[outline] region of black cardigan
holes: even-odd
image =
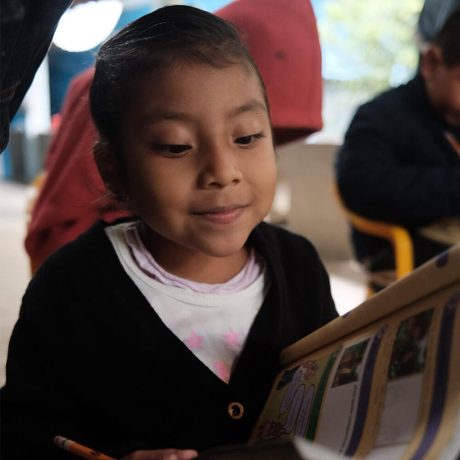
[[[330,290],[328,277],[311,244],[301,237],[262,222],[251,234],[250,243],[266,260],[271,284],[267,297],[256,318],[229,384],[222,382],[166,327],[123,269],[104,231],[104,225],[100,223],[59,251],[44,264],[30,284],[24,297],[20,315],[11,339],[7,367],[7,380],[2,392],[2,459],[49,460],[68,457],[52,445],[53,435],[62,435],[117,457],[122,456],[135,450],[172,447],[200,449],[247,440],[279,368],[278,355],[283,348],[334,318],[336,313]],[[244,405],[244,415],[238,421],[228,415],[228,404],[235,401]]]
[[[423,79],[419,75],[408,83],[387,91],[359,108],[352,121],[345,136],[344,143],[338,154],[336,168],[339,188],[344,201],[351,210],[370,218],[397,223],[407,228],[416,239],[417,265],[435,254],[429,254],[431,246],[416,235],[418,228],[438,219],[460,215],[460,157],[445,137],[444,131],[448,130],[460,141],[460,128],[447,125],[430,106]],[[353,240],[358,258],[363,259],[388,248],[388,244],[354,231]]]

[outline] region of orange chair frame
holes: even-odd
[[[404,227],[389,223],[366,218],[348,209],[341,198],[340,193],[337,186],[335,186],[335,192],[341,208],[352,227],[366,234],[388,240],[391,244],[393,248],[395,260],[395,273],[398,280],[414,270],[414,262],[413,245],[411,237],[408,231]]]

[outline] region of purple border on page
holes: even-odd
[[[454,328],[454,321],[456,310],[460,301],[460,293],[456,292],[447,303],[444,309],[439,334],[439,340],[436,361],[436,366],[434,388],[437,390],[434,392],[429,414],[429,420],[422,440],[417,450],[411,460],[421,460],[430,448],[438,432],[442,419],[443,411],[446,397],[448,382],[449,365],[451,354],[451,347]]]
[[[373,338],[364,369],[359,396],[358,405],[355,417],[355,422],[348,446],[345,454],[351,456],[354,454],[357,449],[361,439],[367,413],[371,387],[377,354],[379,350],[382,338],[387,329],[384,325]]]

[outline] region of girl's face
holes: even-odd
[[[148,248],[163,267],[182,276],[189,275],[180,268],[184,265],[194,267],[193,260],[203,262],[217,257],[222,262],[241,261],[245,243],[251,231],[264,218],[271,208],[276,182],[275,158],[268,112],[257,76],[244,65],[235,65],[219,69],[205,65],[184,65],[175,66],[162,72],[147,73],[133,84],[133,94],[123,120],[122,136],[123,142],[122,149],[126,171],[125,189],[133,209],[144,222],[144,239]]]

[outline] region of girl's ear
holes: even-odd
[[[126,201],[127,192],[125,183],[121,169],[120,160],[110,147],[108,144],[104,144],[97,140],[93,148],[93,155],[100,175],[108,191],[111,192],[118,201]]]
[[[421,64],[420,68],[421,74],[426,81],[431,80],[436,74],[440,66],[443,65],[443,61],[442,50],[438,46],[434,45],[430,45],[423,54],[421,58]]]

